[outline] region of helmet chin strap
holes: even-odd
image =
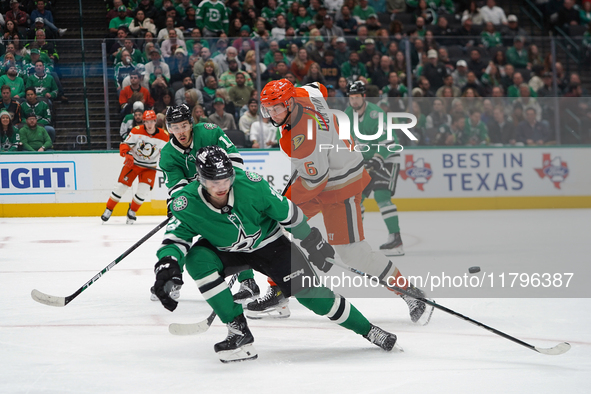
[[[282,126],[286,123],[292,112],[291,108],[291,104],[287,109],[287,113],[285,117],[281,123],[276,123],[271,116],[269,119],[273,126],[278,127]]]

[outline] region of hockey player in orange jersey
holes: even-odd
[[[153,188],[156,176],[156,169],[159,159],[161,150],[169,140],[168,132],[156,127],[156,115],[153,110],[144,111],[143,118],[144,124],[133,128],[123,143],[120,144],[120,155],[125,158],[124,165],[119,177],[118,182],[112,191],[105,210],[101,217],[104,222],[108,221],[115,207],[135,179],[138,178],[138,186],[127,213],[127,224],[133,224],[136,220],[136,213]]]
[[[371,248],[364,238],[361,210],[361,193],[371,179],[364,167],[362,154],[352,149],[353,141],[339,139],[336,117],[328,115],[327,92],[325,86],[316,82],[296,89],[287,79],[268,82],[261,92],[261,111],[264,117],[269,117],[274,125],[282,128],[280,143],[282,150],[291,158],[292,168],[297,171],[299,176],[289,189],[287,196],[300,207],[308,219],[322,211],[328,241],[347,265],[387,281],[392,285],[394,280],[403,289],[420,297],[425,297],[424,292],[404,280],[400,280],[401,274],[398,269],[387,257]],[[400,295],[408,304],[412,321],[422,324],[428,324],[433,308],[411,297]],[[318,268],[324,272],[328,272],[332,265],[327,262]],[[309,127],[313,130],[312,135],[308,136]],[[322,147],[333,147],[330,149],[319,149]]]

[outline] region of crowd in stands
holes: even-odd
[[[59,58],[56,42],[67,30],[56,27],[51,9],[51,1],[37,0],[10,0],[0,2],[0,87],[2,95],[2,105],[0,105],[0,151],[24,150],[29,151],[42,151],[51,149],[56,137],[56,132],[53,126],[53,100],[67,102],[56,69]]]
[[[111,59],[121,107],[122,138],[142,119],[133,112],[151,108],[157,112],[160,127],[164,127],[164,115],[168,106],[185,103],[193,110],[195,122],[216,123],[243,146],[277,147],[277,129],[258,116],[257,90],[270,80],[288,79],[297,87],[316,80],[327,86],[330,99],[338,109],[346,107],[347,85],[358,80],[365,82],[368,97],[390,112],[408,111],[417,115],[418,123],[413,130],[421,145],[546,144],[555,141],[553,120],[556,112],[566,106],[587,128],[591,121],[591,108],[585,98],[588,94],[577,72],[567,73],[561,63],[553,60],[521,26],[516,15],[509,15],[492,0],[324,0],[291,1],[287,0],[128,0],[112,0],[106,16]],[[566,29],[570,26],[587,26],[581,42],[591,51],[591,0],[578,4],[571,0],[559,1],[536,2],[547,6],[548,22]],[[560,109],[549,97],[560,96]]]

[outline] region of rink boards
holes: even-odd
[[[454,148],[407,148],[400,154],[400,171],[394,200],[400,211],[509,209],[552,208],[591,208],[591,147],[511,147],[491,147],[481,148],[459,147]],[[123,160],[117,152],[98,152],[54,153],[0,154],[0,217],[95,216],[100,215],[122,168]],[[258,172],[277,190],[282,190],[292,172],[288,158],[281,151],[264,151],[248,150],[242,152],[246,169]],[[166,189],[163,174],[159,171],[151,196],[138,212],[142,215],[162,215],[166,213]],[[128,191],[114,211],[114,215],[125,215],[132,194]],[[365,203],[367,211],[377,211],[377,204],[369,198]]]

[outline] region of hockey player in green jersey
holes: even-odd
[[[217,125],[210,123],[193,124],[191,112],[188,106],[184,105],[170,107],[167,111],[166,118],[167,127],[171,136],[170,141],[161,151],[159,165],[163,172],[169,196],[168,202],[172,201],[173,195],[181,190],[196,178],[197,172],[195,165],[197,152],[204,146],[217,145],[226,151],[233,164],[239,168],[243,169],[243,161],[237,149],[227,136]],[[254,279],[253,270],[247,270],[240,273],[238,279],[241,285],[239,290],[235,295],[235,299],[245,302],[260,294],[260,290]],[[171,294],[178,298],[179,287],[171,290]],[[158,300],[153,293],[151,300]]]
[[[157,254],[159,260],[155,266],[156,281],[154,286],[156,294],[165,308],[174,312],[177,304],[164,289],[172,284],[182,284],[179,262],[184,258],[186,269],[209,304],[228,328],[228,337],[213,348],[223,363],[257,358],[257,353],[253,346],[254,338],[247,325],[241,305],[234,302],[224,277],[248,266],[271,277],[287,297],[294,295],[300,303],[317,314],[327,317],[343,327],[352,330],[388,352],[396,345],[396,336],[373,325],[346,299],[323,286],[312,285],[315,274],[308,260],[325,273],[330,269],[335,251],[323,238],[318,229],[309,227],[307,219],[299,207],[278,193],[258,174],[235,169],[225,151],[217,145],[201,148],[196,156],[198,179],[176,193],[172,205],[173,218],[167,226],[165,238]],[[301,245],[310,254],[307,260],[299,248],[283,235],[282,226],[296,238],[302,240]],[[193,237],[202,236],[192,247]]]
[[[379,247],[384,254],[391,256],[399,256],[404,254],[400,231],[397,208],[390,199],[394,195],[400,166],[399,161],[400,157],[399,153],[393,153],[398,143],[397,137],[393,133],[394,141],[386,141],[387,136],[384,132],[381,137],[373,141],[355,141],[359,144],[363,144],[362,151],[365,167],[371,176],[371,181],[364,191],[364,197],[368,196],[372,190],[381,214],[389,233],[388,241]],[[358,129],[361,134],[368,135],[374,135],[378,132],[379,122],[384,122],[383,130],[385,130],[385,112],[378,106],[365,100],[365,84],[361,81],[357,81],[348,86],[349,101],[350,105],[345,112],[354,126],[354,113],[358,115]]]

